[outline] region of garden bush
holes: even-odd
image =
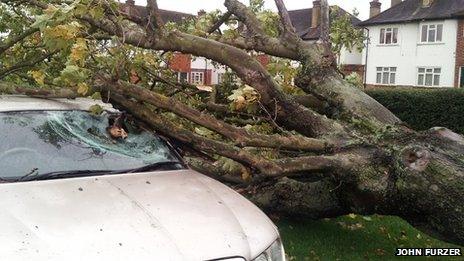
[[[372,97],[396,114],[399,118],[408,124],[413,128],[417,130],[426,130],[432,127],[446,127],[456,132],[464,134],[464,90],[460,89],[402,89],[396,88],[394,89],[380,89],[365,91]]]

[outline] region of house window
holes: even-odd
[[[217,78],[218,76],[218,84],[222,84],[224,81],[225,74],[223,73],[218,73]]]
[[[377,84],[388,85],[392,85],[396,84],[396,75],[397,67],[377,67],[376,82]]]
[[[425,24],[427,25],[422,25],[421,36],[421,42],[426,43],[442,42],[443,36],[443,24]]]
[[[184,83],[188,82],[188,73],[184,72],[178,72],[177,75],[177,79],[179,83]]]
[[[433,68],[422,67],[418,68],[418,86],[439,86],[440,84],[441,72],[441,68]]]
[[[398,28],[382,28],[380,32],[380,44],[384,44],[386,45],[393,44],[397,44],[398,42]]]
[[[196,85],[200,85],[204,84],[204,73],[202,72],[192,72],[191,75],[191,83]]]

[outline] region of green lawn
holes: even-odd
[[[289,260],[391,260],[399,259],[404,260],[418,260],[426,258],[395,258],[394,254],[397,247],[456,247],[456,246],[433,239],[418,231],[402,220],[396,217],[380,216],[365,217],[359,216],[352,215],[333,219],[328,219],[317,221],[310,221],[288,220],[284,219],[277,221]],[[438,260],[464,260],[464,257],[458,258],[441,258]],[[425,260],[437,260],[437,258],[428,258]]]

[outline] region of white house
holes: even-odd
[[[367,29],[369,36],[369,41],[364,52],[365,70],[365,82],[369,87],[378,86],[442,87],[464,87],[464,0],[392,0],[392,8],[380,13],[381,3],[375,0],[371,4],[371,18],[359,24]]]

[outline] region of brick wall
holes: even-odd
[[[456,57],[456,64],[455,83],[455,87],[459,87],[459,83],[460,69],[464,64],[464,19],[460,19],[458,22],[457,42]]]
[[[173,56],[169,62],[169,68],[174,71],[179,72],[185,72],[190,73],[191,69],[191,59],[192,61],[191,55],[184,54],[178,53],[174,53]]]
[[[262,65],[263,66],[266,68],[269,64],[271,60],[270,56],[264,54],[260,54],[255,57]]]
[[[347,76],[353,73],[353,72],[358,74],[361,78],[362,79],[364,79],[364,65],[356,65],[352,64],[354,65],[342,65],[341,70],[346,76]]]

